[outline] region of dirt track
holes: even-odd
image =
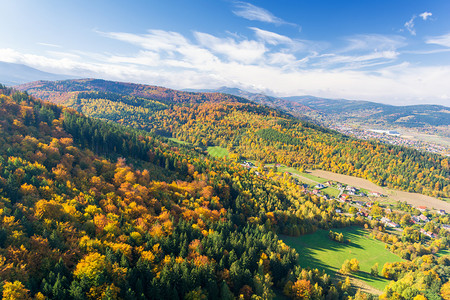
[[[425,206],[430,209],[443,209],[450,213],[450,203],[428,196],[420,194],[414,193],[410,193],[391,189],[379,186],[369,181],[364,179],[346,175],[339,174],[327,171],[321,170],[308,170],[308,174],[309,173],[315,176],[324,178],[343,183],[357,187],[366,189],[370,191],[378,192],[389,196],[393,200],[399,201],[406,202],[414,206]]]

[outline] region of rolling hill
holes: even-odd
[[[178,91],[160,87],[91,79],[50,82],[42,81],[19,86],[19,88],[44,99],[71,107],[89,116],[113,121],[169,137],[173,137],[200,147],[219,146],[227,149],[235,155],[266,162],[276,162],[299,168],[316,168],[364,178],[378,184],[411,192],[416,192],[441,197],[448,197],[449,193],[448,161],[442,156],[421,152],[406,148],[379,144],[374,142],[357,140],[308,122],[301,121],[284,112],[250,102],[242,97],[219,93],[198,93]]]
[[[235,88],[222,87],[214,90],[198,90],[201,91],[218,92],[240,96],[255,102],[281,109],[301,118],[322,124],[326,126],[332,125],[337,122],[342,123],[358,124],[368,128],[390,128],[388,129],[406,128],[427,129],[444,136],[450,137],[450,108],[445,106],[437,105],[424,105],[396,106],[367,101],[357,100],[331,99],[308,96],[276,97],[257,93],[252,93]]]

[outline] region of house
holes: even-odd
[[[424,222],[429,222],[429,220],[426,216],[422,214],[422,215],[419,216],[419,219]]]
[[[386,214],[388,214],[392,213],[392,210],[390,208],[386,208],[385,211]]]
[[[435,238],[436,236],[433,232],[429,231],[428,231],[424,234],[427,236],[431,238]]]
[[[380,221],[387,226],[394,228],[400,227],[400,225],[396,223],[385,217],[382,217]]]
[[[351,186],[348,186],[344,189],[346,190],[350,192],[352,192],[354,193],[358,190],[356,188]]]
[[[322,189],[326,187],[322,184],[320,183],[316,185],[315,188],[318,189]]]
[[[341,211],[343,210],[339,209],[334,210],[337,212],[335,213],[339,213],[339,214],[343,212]]]
[[[401,226],[400,225],[394,222],[390,221],[391,222],[387,222],[386,225],[393,228],[397,228]]]
[[[421,221],[421,219],[417,216],[412,216],[412,221],[415,223],[420,223]]]
[[[359,206],[364,206],[365,203],[362,201],[354,201],[355,204]]]
[[[366,197],[366,194],[362,192],[358,194],[360,195],[358,196],[362,197]]]
[[[362,216],[367,217],[369,216],[369,212],[365,209],[364,208],[360,208],[359,211],[359,213],[358,214]]]
[[[425,206],[418,206],[417,209],[422,212],[425,212],[427,209],[427,207]]]
[[[330,186],[332,185],[332,181],[329,181],[325,182],[325,185]]]
[[[376,197],[380,197],[383,195],[381,193],[372,191],[373,192],[369,192],[369,195],[372,196]]]
[[[425,231],[422,227],[420,230],[421,233],[431,238],[437,237],[436,236],[433,232],[429,231]]]
[[[446,211],[442,209],[441,208],[438,212],[438,214],[445,215],[446,215]]]
[[[385,224],[389,222],[391,222],[391,220],[385,217],[382,217],[380,221]]]

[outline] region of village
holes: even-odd
[[[419,231],[424,238],[434,239],[439,237],[439,234],[443,229],[442,234],[450,231],[450,226],[447,217],[446,222],[436,222],[442,216],[447,216],[447,212],[442,209],[437,209],[429,208],[423,205],[415,207],[405,203],[392,204],[382,201],[388,196],[379,192],[366,190],[353,186],[344,184],[336,181],[328,180],[322,183],[316,182],[305,183],[300,175],[290,172],[280,172],[287,177],[289,175],[303,193],[315,196],[330,201],[337,201],[335,212],[338,214],[344,214],[348,216],[359,216],[370,221],[378,221],[386,227],[400,235],[405,227],[412,227]],[[261,175],[254,163],[249,161],[245,161],[240,164],[249,170],[252,168],[256,175]],[[393,219],[401,219],[406,214],[410,214],[410,221],[402,225]],[[338,191],[338,194],[332,195],[327,190],[333,189]],[[274,169],[285,167],[280,164],[273,164]],[[263,171],[268,172],[270,166],[265,166]],[[425,226],[431,221],[432,226]],[[372,209],[375,205],[376,209]],[[433,230],[428,229],[433,228]]]

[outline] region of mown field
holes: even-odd
[[[176,138],[170,138],[168,139],[176,143],[185,145],[188,144],[190,144],[184,141],[182,141]]]
[[[207,150],[208,154],[214,157],[227,157],[229,154],[228,150],[225,148],[224,148],[217,146],[211,146],[213,147],[208,147]]]
[[[350,240],[349,244],[338,243],[329,239],[327,230],[320,230],[315,233],[297,237],[282,236],[283,241],[288,245],[296,249],[299,254],[299,262],[302,267],[318,268],[320,270],[324,270],[330,275],[338,272],[345,260],[355,258],[360,262],[360,271],[354,274],[353,284],[358,285],[360,281],[381,292],[389,282],[386,278],[375,277],[370,274],[370,269],[375,263],[379,264],[380,274],[384,264],[388,262],[402,261],[401,258],[385,249],[384,243],[366,236],[368,232],[361,228],[357,227],[350,227],[336,230],[335,231],[343,233],[345,238]]]

